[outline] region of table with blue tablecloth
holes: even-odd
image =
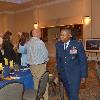
[[[30,70],[29,67],[24,69],[20,69],[16,71],[15,71],[11,74],[4,73],[4,77],[8,77],[10,75],[12,77],[14,77],[18,79],[7,80],[3,79],[5,80],[0,81],[0,88],[1,88],[6,85],[10,83],[16,82],[24,84],[23,85],[25,90],[32,89],[34,89],[34,83],[32,75]],[[6,67],[5,66],[4,70],[8,70],[6,69],[10,70],[8,69],[10,68]]]

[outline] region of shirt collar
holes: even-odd
[[[70,40],[66,42],[65,43],[65,44],[69,44]]]

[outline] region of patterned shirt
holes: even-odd
[[[43,41],[36,37],[32,37],[27,44],[27,51],[29,63],[31,65],[35,64],[36,65],[41,64],[47,61],[48,61],[48,52]]]

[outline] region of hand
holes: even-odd
[[[14,44],[14,45],[13,49],[17,48],[17,44]]]
[[[81,87],[79,88],[84,89],[86,88],[86,78],[82,78],[81,81]]]
[[[52,81],[56,84],[59,82],[58,77],[55,77],[54,81]]]
[[[81,78],[81,84],[84,84],[86,82],[86,78]]]

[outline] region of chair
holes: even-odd
[[[0,89],[0,100],[22,100],[23,90],[23,85],[19,83],[10,83]]]
[[[98,63],[96,61],[96,69],[97,75],[100,81],[100,67]]]
[[[47,83],[49,79],[49,72],[46,71],[41,77],[39,81],[38,91],[37,92],[36,100],[40,100],[41,97],[43,100],[44,100],[44,97],[43,96],[46,90]]]
[[[32,90],[26,90],[24,93],[23,100],[40,100],[41,97],[43,100],[44,100],[44,97],[43,96],[46,90],[47,83],[49,78],[49,72],[46,71],[41,77],[39,81],[38,90],[36,90],[38,91],[34,90],[34,94]]]

